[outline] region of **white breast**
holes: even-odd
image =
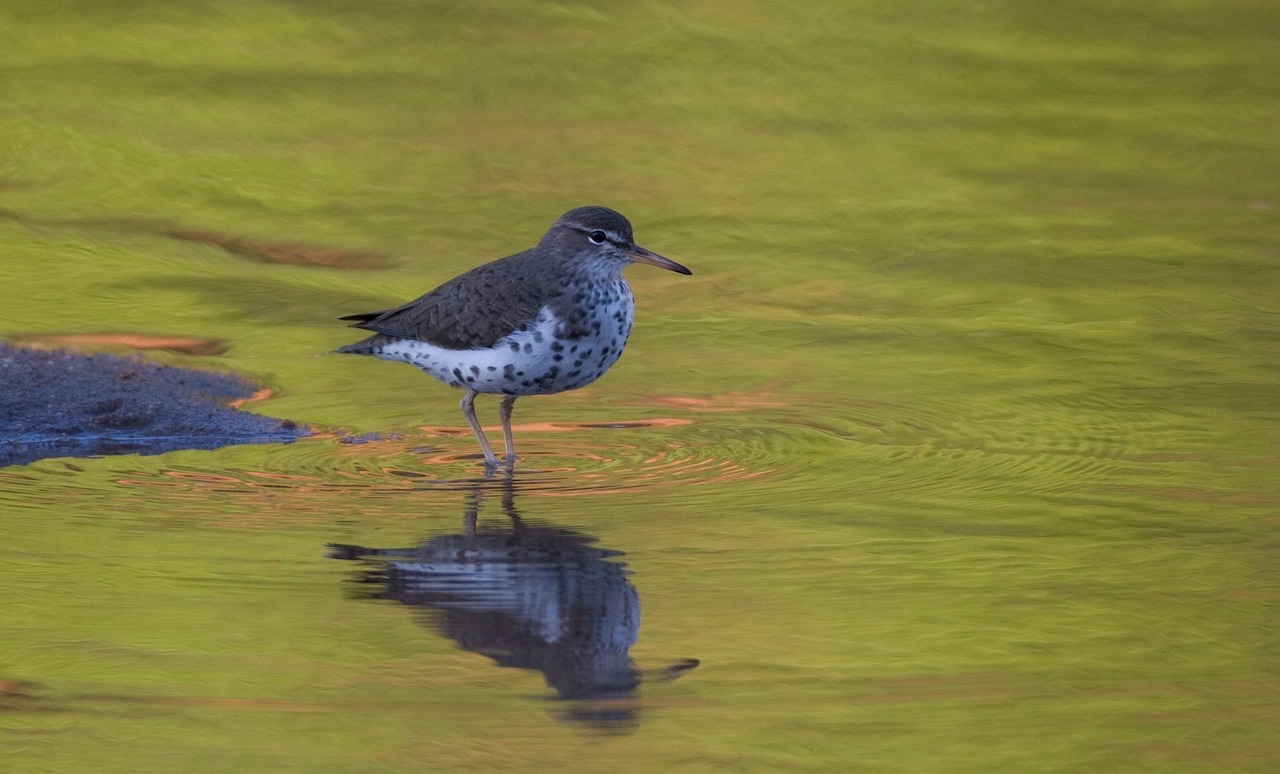
[[[617,361],[629,335],[634,313],[633,297],[625,283],[621,283],[618,292],[592,308],[587,321],[588,335],[572,340],[565,338],[563,326],[548,307],[543,307],[535,321],[503,338],[487,349],[452,350],[415,339],[390,339],[372,354],[383,359],[408,362],[448,385],[483,393],[525,395],[556,393],[584,386],[596,380]]]

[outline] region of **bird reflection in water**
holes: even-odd
[[[416,548],[390,549],[333,544],[331,557],[378,562],[361,580],[381,587],[372,596],[428,609],[428,623],[465,649],[490,657],[500,666],[539,670],[561,699],[570,703],[556,715],[565,720],[601,729],[632,730],[639,724],[639,703],[635,693],[643,680],[670,680],[697,666],[698,660],[687,659],[647,674],[637,669],[628,652],[639,636],[639,596],[617,551],[593,546],[594,537],[565,528],[527,524],[516,511],[513,479],[509,473],[498,480],[481,480],[470,492],[464,514],[464,533],[433,536]],[[498,486],[509,525],[478,526],[478,517],[486,490]]]

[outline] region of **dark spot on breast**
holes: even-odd
[[[472,365],[469,370],[475,375],[479,375],[480,371],[479,367],[475,365]]]
[[[519,352],[521,346],[516,342],[511,342],[509,345],[511,350],[514,352]]]

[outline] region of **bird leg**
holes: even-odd
[[[500,416],[504,439],[507,464],[512,466],[516,459],[511,424],[511,420],[514,403],[518,396],[514,395],[504,395],[500,405]]]
[[[460,403],[461,410],[468,424],[480,446],[485,459],[485,466],[496,466],[498,462],[493,450],[488,442],[476,417],[473,403],[477,393],[467,389]]]

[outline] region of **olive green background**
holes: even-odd
[[[1274,771],[1280,764],[1280,483],[1280,201],[1280,10],[1257,2],[859,3],[8,2],[0,10],[0,333],[17,341],[87,333],[194,337],[222,342],[222,355],[146,354],[151,360],[243,372],[276,392],[252,409],[312,425],[319,436],[287,446],[36,463],[0,471],[0,767],[17,772],[558,770],[913,771]],[[526,518],[577,529],[624,553],[643,604],[636,664],[652,670],[691,656],[703,664],[675,681],[642,686],[637,727],[606,736],[562,720],[539,674],[500,668],[427,630],[407,608],[352,596],[353,566],[324,558],[328,541],[404,547],[461,528],[466,483],[480,474],[452,392],[404,366],[323,354],[354,337],[333,318],[404,301],[479,262],[528,247],[561,211],[595,202],[628,214],[641,244],[692,267],[692,278],[633,267],[639,319],[624,359],[589,389],[517,403],[517,505]],[[345,445],[337,437],[369,431],[381,440]]]

